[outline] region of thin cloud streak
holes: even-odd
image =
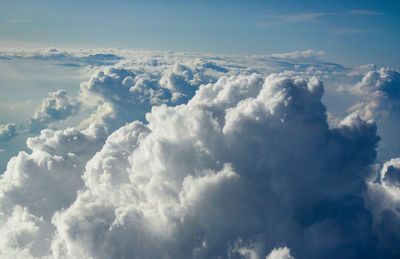
[[[385,13],[381,12],[374,11],[362,9],[358,9],[356,10],[351,10],[345,11],[349,14],[367,15],[382,15]]]
[[[311,21],[316,19],[320,17],[333,16],[354,15],[361,15],[368,16],[377,15],[381,15],[384,13],[368,10],[361,9],[357,10],[348,10],[340,12],[308,12],[291,14],[277,15],[264,15],[264,17],[273,19],[278,20],[282,22],[289,23],[295,23]]]
[[[371,31],[356,29],[335,29],[330,32],[336,36],[346,35],[365,34],[371,32]]]
[[[31,21],[26,19],[11,19],[1,24],[0,25],[0,31],[4,29],[4,28],[8,26],[6,25],[15,24],[24,24],[31,23]]]

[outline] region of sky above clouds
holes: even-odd
[[[357,258],[399,258],[400,233],[400,99],[399,4],[395,1],[196,1],[94,1],[4,0],[0,7],[0,258],[244,258],[248,259]]]
[[[399,65],[399,55],[395,48],[400,44],[400,36],[397,32],[400,20],[399,14],[400,4],[396,1],[334,1],[330,2],[322,1],[198,1],[129,1],[125,0],[109,1],[59,1],[41,0],[37,1],[21,0],[5,0],[0,3],[0,45],[10,47],[17,45],[22,46],[46,47],[50,45],[66,47],[118,47],[136,49],[191,51],[206,53],[231,54],[256,54],[294,51],[308,49],[324,50],[331,60],[356,65],[372,63],[380,65]]]

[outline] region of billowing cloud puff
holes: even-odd
[[[288,78],[281,75],[272,75],[266,78],[252,75],[246,76],[223,77],[214,84],[203,85],[196,94],[186,105],[153,107],[152,112],[146,116],[148,123],[133,122],[114,132],[100,151],[87,163],[84,175],[84,186],[71,206],[55,213],[50,224],[56,229],[49,249],[41,252],[57,258],[189,258],[228,257],[240,237],[245,245],[257,242],[257,253],[266,257],[275,247],[290,246],[292,255],[297,258],[375,257],[376,238],[371,228],[373,219],[363,204],[364,178],[371,173],[370,165],[376,157],[375,149],[378,139],[375,124],[365,122],[354,116],[348,117],[338,128],[329,129],[326,120],[325,108],[321,102],[323,91],[322,83],[315,79]],[[288,251],[279,249],[272,253],[288,257]]]
[[[16,124],[12,123],[9,123],[4,125],[0,124],[0,141],[8,141],[8,140],[13,138],[18,135],[16,128]]]
[[[95,105],[100,104],[97,109],[96,113],[89,119],[89,123],[94,121],[98,123],[104,123],[108,125],[115,125],[114,129],[119,127],[125,123],[134,119],[139,119],[143,120],[145,113],[151,109],[151,104],[161,102],[168,102],[168,92],[158,87],[158,82],[152,78],[138,77],[135,71],[129,70],[122,68],[107,68],[103,71],[101,71],[91,77],[89,81],[81,84],[81,99],[87,102],[89,101],[88,105]]]
[[[70,116],[76,114],[79,110],[81,105],[80,101],[79,101],[74,98],[69,97],[66,92],[62,90],[59,90],[55,92],[49,93],[50,97],[43,99],[41,104],[39,108],[35,112],[34,116],[28,121],[27,125],[30,130],[34,132],[37,132],[46,127],[49,123],[55,122],[66,119]]]
[[[310,51],[260,56],[239,57],[201,56],[191,55],[184,53],[156,53],[137,54],[114,66],[97,69],[88,81],[81,84],[80,100],[90,106],[95,107],[95,112],[81,124],[81,128],[94,122],[105,124],[112,131],[133,120],[139,120],[144,121],[145,114],[150,111],[153,105],[166,104],[172,106],[188,102],[194,95],[200,85],[215,82],[222,76],[257,73],[262,74],[268,74],[276,69],[280,70],[287,69],[304,70],[308,68],[307,72],[286,72],[291,75],[317,75],[321,78],[327,77],[327,71],[338,68],[332,63],[324,63],[318,58],[324,53],[310,50]],[[266,63],[271,67],[266,69]],[[247,66],[242,66],[243,61]]]
[[[384,248],[385,254],[385,258],[397,258],[400,256],[400,252],[398,248],[400,243],[400,212],[398,208],[400,207],[400,158],[395,158],[385,163],[380,173],[380,179],[377,181],[371,180],[368,184],[368,192],[367,197],[368,205],[372,212],[374,217],[374,228],[378,235],[380,240],[380,245]]]
[[[391,113],[395,112],[397,114],[400,108],[400,73],[398,70],[390,68],[381,68],[377,70],[369,71],[355,87],[368,96],[369,101],[359,102],[350,109],[355,112],[356,112],[365,119],[380,119]]]
[[[290,255],[290,249],[286,248],[288,247],[282,247],[284,248],[279,248],[272,250],[270,254],[265,258],[267,259],[293,259],[295,258]]]
[[[81,132],[71,128],[61,131],[43,130],[40,136],[28,139],[27,144],[32,151],[31,155],[22,151],[9,161],[6,171],[0,177],[0,228],[2,234],[0,238],[0,258],[19,258],[40,257],[49,252],[51,239],[55,229],[51,223],[51,219],[54,213],[70,206],[76,198],[78,189],[82,188],[84,183],[81,177],[87,161],[104,145],[106,134],[103,127],[93,126]]]
[[[174,105],[185,103],[193,96],[200,85],[214,82],[221,76],[229,72],[229,70],[212,62],[205,62],[198,60],[191,62],[186,61],[185,65],[169,61],[165,65],[162,60],[153,59],[142,61],[139,66],[136,64],[127,64],[103,69],[94,74],[88,81],[81,84],[81,92],[79,98],[89,106],[98,105],[94,114],[87,120],[82,123],[83,126],[92,122],[103,123],[109,127],[112,131],[133,120],[139,120],[144,121],[146,113],[150,111],[153,105],[162,104]]]
[[[398,70],[390,68],[380,68],[379,70],[373,71],[368,72],[363,78],[361,82],[359,87],[363,90],[370,93],[375,93],[378,95],[384,96],[392,99],[396,99],[400,98],[400,73]]]
[[[400,116],[400,73],[398,70],[391,68],[383,68],[377,69],[373,66],[369,66],[373,70],[366,73],[365,75],[359,83],[355,85],[355,94],[362,97],[361,101],[360,101],[349,108],[349,111],[356,113],[364,120],[373,120],[378,122],[379,134],[382,138],[382,142],[379,149],[379,161],[385,161],[393,157],[397,157],[400,146],[400,135],[397,133],[400,126],[399,114]]]

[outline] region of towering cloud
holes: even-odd
[[[381,96],[387,97],[391,99],[400,99],[400,73],[398,70],[390,68],[380,68],[379,70],[373,71],[368,72],[363,78],[360,84],[361,89],[367,92],[374,93]]]
[[[350,109],[361,115],[365,119],[379,119],[391,113],[395,113],[397,116],[400,109],[400,73],[398,70],[390,68],[380,68],[380,69],[369,71],[356,86],[363,93],[368,95],[369,101],[359,102]]]
[[[123,127],[112,134],[101,151],[88,162],[83,178],[86,185],[71,206],[64,211],[56,212],[52,219],[56,232],[51,246],[54,257],[128,258],[132,257],[151,258],[209,258],[231,254],[239,237],[246,244],[257,242],[257,254],[265,256],[276,247],[284,245],[291,248],[292,255],[297,258],[375,257],[376,237],[372,230],[372,218],[363,203],[364,180],[371,172],[370,164],[374,161],[377,141],[376,126],[351,116],[342,122],[339,128],[329,129],[326,120],[325,109],[321,102],[323,86],[317,79],[286,78],[280,75],[272,75],[264,79],[252,74],[252,76],[222,77],[217,83],[202,86],[187,105],[154,107],[147,116],[148,124],[134,122]],[[271,254],[282,254],[289,258],[288,250],[276,250]]]

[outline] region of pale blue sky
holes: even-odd
[[[400,66],[400,53],[397,48],[400,44],[400,1],[243,1],[133,1],[123,0],[111,1],[99,0],[71,1],[49,0],[2,0],[0,4],[0,47],[46,47],[50,46],[61,47],[116,47],[138,49],[190,51],[224,54],[258,54],[295,51],[308,49],[323,50],[329,59],[343,64],[358,65],[372,63],[382,66]]]

